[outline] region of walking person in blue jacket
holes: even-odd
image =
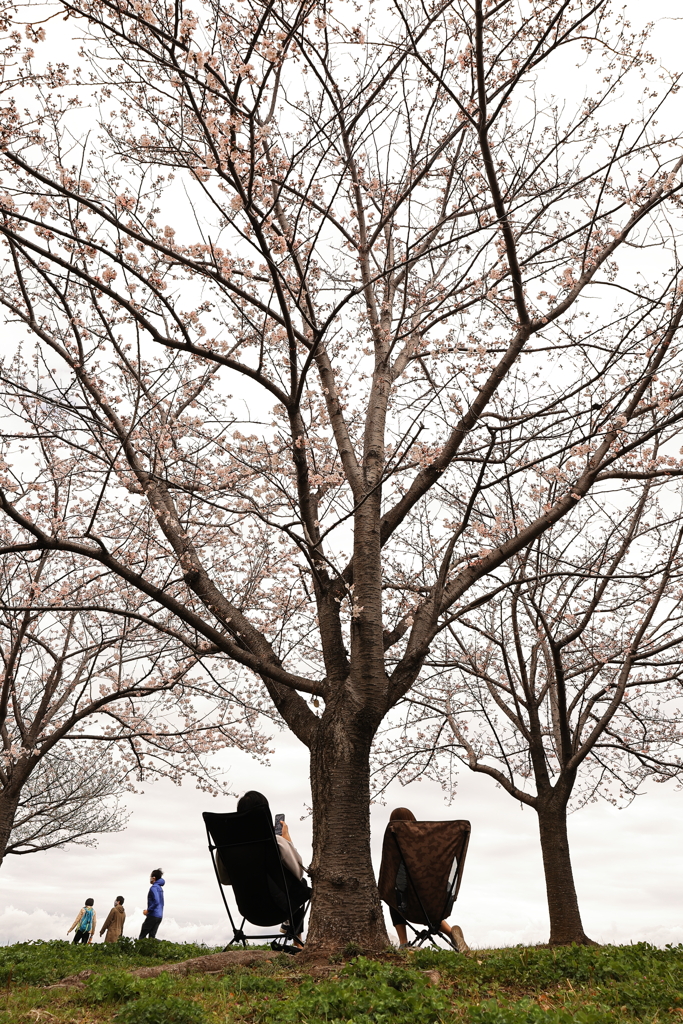
[[[150,876],[150,887],[147,900],[147,909],[143,911],[145,917],[140,934],[139,939],[147,937],[152,938],[156,937],[157,930],[162,920],[164,907],[164,898],[163,887],[165,883],[161,869],[155,869]]]

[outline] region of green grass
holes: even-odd
[[[629,946],[575,947],[557,949],[517,948],[477,951],[463,956],[447,951],[394,952],[373,960],[358,956],[347,963],[330,965],[331,974],[310,976],[295,958],[281,956],[252,968],[233,968],[220,975],[195,975],[179,979],[165,973],[154,979],[135,979],[128,971],[141,963],[150,964],[149,953],[134,942],[104,953],[105,946],[71,949],[67,943],[35,943],[3,948],[0,957],[6,985],[0,991],[0,1024],[57,1021],[61,1024],[238,1024],[575,1024],[683,1023],[683,945],[661,950],[644,943]],[[82,990],[51,990],[37,986],[35,978],[49,981],[89,967],[97,970]],[[206,948],[158,942],[157,959],[177,960],[213,951]],[[10,980],[6,968],[10,962],[16,965]]]
[[[175,962],[218,951],[221,947],[211,948],[194,944],[183,944],[151,939],[135,940],[123,937],[118,943],[100,943],[74,946],[71,942],[59,940],[30,942],[0,947],[0,988],[10,985],[47,985],[84,970],[102,971],[135,967],[148,965],[153,962]]]

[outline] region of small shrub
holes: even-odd
[[[164,957],[164,952],[163,947],[166,945],[170,946],[172,944],[151,938],[145,938],[141,939],[135,940],[135,952],[139,955],[151,958],[157,958]]]
[[[205,1024],[207,1018],[202,1008],[196,1003],[178,997],[168,996],[160,998],[153,996],[146,996],[133,1002],[128,1003],[116,1016],[117,1024]]]
[[[140,992],[140,984],[138,979],[123,971],[105,973],[91,976],[86,983],[86,992],[88,1000],[95,1003],[114,1002],[121,1002],[131,999]]]

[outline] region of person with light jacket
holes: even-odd
[[[165,883],[161,869],[155,869],[150,876],[150,888],[148,892],[147,909],[142,912],[145,917],[141,930],[139,938],[155,938],[158,928],[162,921],[164,908],[164,898],[163,887]]]
[[[90,944],[95,933],[96,923],[96,914],[94,910],[94,900],[89,897],[85,902],[73,924],[67,932],[67,936],[71,931],[75,930],[73,944]]]

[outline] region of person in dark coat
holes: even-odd
[[[139,938],[155,938],[158,928],[162,921],[164,908],[164,898],[163,887],[165,883],[161,869],[155,869],[150,876],[151,885],[148,894],[147,909],[142,911],[145,918],[141,930]]]

